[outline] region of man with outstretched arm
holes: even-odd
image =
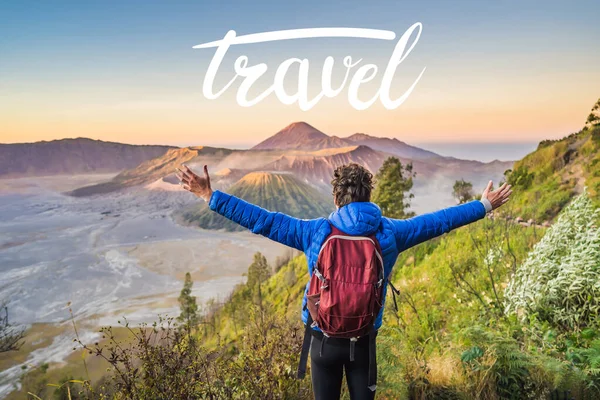
[[[510,185],[504,184],[493,192],[491,180],[483,193],[481,199],[403,220],[383,217],[378,206],[370,202],[373,176],[367,169],[357,164],[348,164],[335,169],[332,182],[334,202],[337,208],[329,217],[308,220],[295,218],[278,212],[271,212],[226,193],[212,190],[207,165],[202,176],[197,175],[185,165],[177,173],[183,188],[208,202],[210,209],[247,228],[253,232],[304,252],[307,258],[310,277],[314,272],[322,278],[315,266],[326,241],[335,232],[337,237],[372,239],[377,244],[383,271],[383,278],[386,282],[399,253],[418,244],[483,218],[486,214],[507,202],[512,192]],[[383,308],[379,309],[376,316],[371,322],[373,335],[354,338],[331,338],[315,324],[307,306],[307,294],[310,288],[307,284],[302,306],[302,319],[313,338],[305,342],[305,347],[310,346],[311,366],[311,377],[316,400],[339,400],[344,370],[351,400],[374,399],[376,386],[375,335],[382,323]],[[383,285],[381,300],[383,304],[387,286]],[[299,375],[303,375],[302,358]],[[349,355],[348,346],[352,349]]]

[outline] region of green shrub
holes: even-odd
[[[529,188],[536,174],[530,172],[526,166],[520,166],[515,169],[508,175],[507,180],[508,183],[517,189],[525,189]]]
[[[527,259],[519,268],[509,283],[505,294],[506,312],[516,314],[524,319],[531,314],[535,314],[540,321],[547,321],[557,328],[566,331],[583,329],[597,319],[600,305],[600,230],[596,225],[598,212],[585,192],[578,197],[562,212],[557,221],[534,248]]]
[[[241,340],[214,351],[206,350],[193,335],[175,326],[172,319],[161,320],[153,325],[130,329],[131,337],[125,342],[119,340],[112,334],[112,328],[104,328],[103,332],[109,344],[89,346],[79,343],[89,352],[105,359],[110,365],[110,380],[104,386],[90,391],[89,398],[140,399],[258,399],[311,399],[310,379],[298,381],[295,375],[302,337],[300,323],[295,324],[264,310],[252,307],[249,311],[249,324],[241,335]]]

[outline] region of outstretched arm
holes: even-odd
[[[301,220],[282,213],[269,211],[231,195],[218,191],[212,191],[207,166],[204,166],[204,177],[197,176],[191,169],[184,165],[182,170],[178,170],[177,175],[181,181],[183,188],[208,202],[210,209],[257,234],[260,234],[285,245],[304,251],[308,246],[312,237],[313,225],[319,220]]]
[[[505,183],[495,191],[491,191],[492,182],[491,180],[482,195],[481,200],[477,200],[464,204],[447,208],[436,212],[425,214],[405,220],[393,220],[393,224],[396,237],[398,250],[403,251],[418,244],[448,232],[459,227],[472,223],[484,217],[486,213],[491,211],[506,203],[512,193],[511,186]]]

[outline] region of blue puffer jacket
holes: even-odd
[[[302,251],[306,254],[311,277],[322,244],[331,231],[330,223],[343,232],[349,235],[370,235],[374,233],[380,244],[384,263],[384,271],[387,279],[400,252],[418,244],[485,217],[486,209],[482,202],[476,201],[403,220],[399,220],[382,217],[380,209],[376,204],[368,202],[354,202],[340,208],[331,214],[328,219],[322,218],[307,220],[297,219],[281,213],[268,211],[238,198],[216,190],[209,201],[210,209],[249,229],[254,233],[265,236],[275,241]],[[309,311],[304,310],[308,288],[307,284],[302,305],[303,307],[302,320],[306,323]],[[382,323],[383,308],[375,321],[375,329],[379,329]]]

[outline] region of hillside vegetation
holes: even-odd
[[[475,321],[484,328],[491,327],[501,317],[502,292],[515,265],[521,262],[532,245],[543,232],[500,221],[486,220],[454,232],[444,237],[419,246],[401,255],[396,264],[392,280],[402,293],[398,300],[399,312],[395,314],[392,295],[388,293],[384,326],[379,337],[380,380],[378,384],[379,398],[399,399],[408,398],[409,392],[431,395],[444,392],[467,395],[471,393],[462,374],[461,353],[468,348],[465,344]],[[268,280],[261,288],[261,298],[257,299],[251,288],[241,284],[222,306],[212,305],[201,333],[205,345],[212,348],[237,343],[244,331],[243,327],[253,324],[247,310],[260,306],[288,319],[293,326],[298,326],[303,292],[309,278],[305,258],[301,256],[292,260]],[[493,265],[481,261],[494,251],[499,254]],[[491,387],[494,382],[483,382]]]
[[[567,211],[560,225],[549,230],[515,224],[505,219],[506,214],[497,215],[418,246],[400,255],[391,278],[401,293],[398,299],[398,313],[394,308],[392,295],[388,293],[384,322],[378,340],[379,379],[378,399],[509,399],[548,398],[554,390],[569,391],[576,399],[593,399],[600,395],[600,381],[595,373],[600,347],[600,334],[595,301],[584,308],[576,293],[592,293],[600,275],[593,267],[588,268],[581,287],[573,288],[560,307],[558,303],[537,303],[538,311],[525,318],[506,307],[505,289],[514,283],[516,273],[539,262],[530,251],[543,236],[545,252],[562,246],[559,232],[566,230],[573,232],[585,229],[580,225],[593,206],[584,193]],[[249,330],[257,329],[250,310],[260,308],[285,319],[301,333],[300,314],[301,300],[308,277],[305,257],[299,257],[290,261],[261,286],[259,296],[256,289],[241,284],[224,304],[210,303],[199,334],[206,347],[213,349],[227,348],[234,353]],[[579,322],[569,325],[544,317],[558,313]],[[555,265],[569,262],[569,255],[557,252],[554,261]],[[591,265],[598,265],[600,258],[598,251],[586,256]],[[598,229],[588,225],[591,238],[600,237]],[[290,363],[289,367],[292,371],[296,364]],[[562,278],[560,285],[568,285]]]
[[[542,141],[536,150],[521,160],[515,163],[512,170],[507,171],[506,178],[515,188],[513,202],[515,217],[520,216],[526,220],[531,218],[538,222],[552,220],[559,212],[574,196],[583,192],[584,186],[588,188],[590,197],[599,205],[600,193],[600,125],[591,125],[560,140],[550,140]]]

